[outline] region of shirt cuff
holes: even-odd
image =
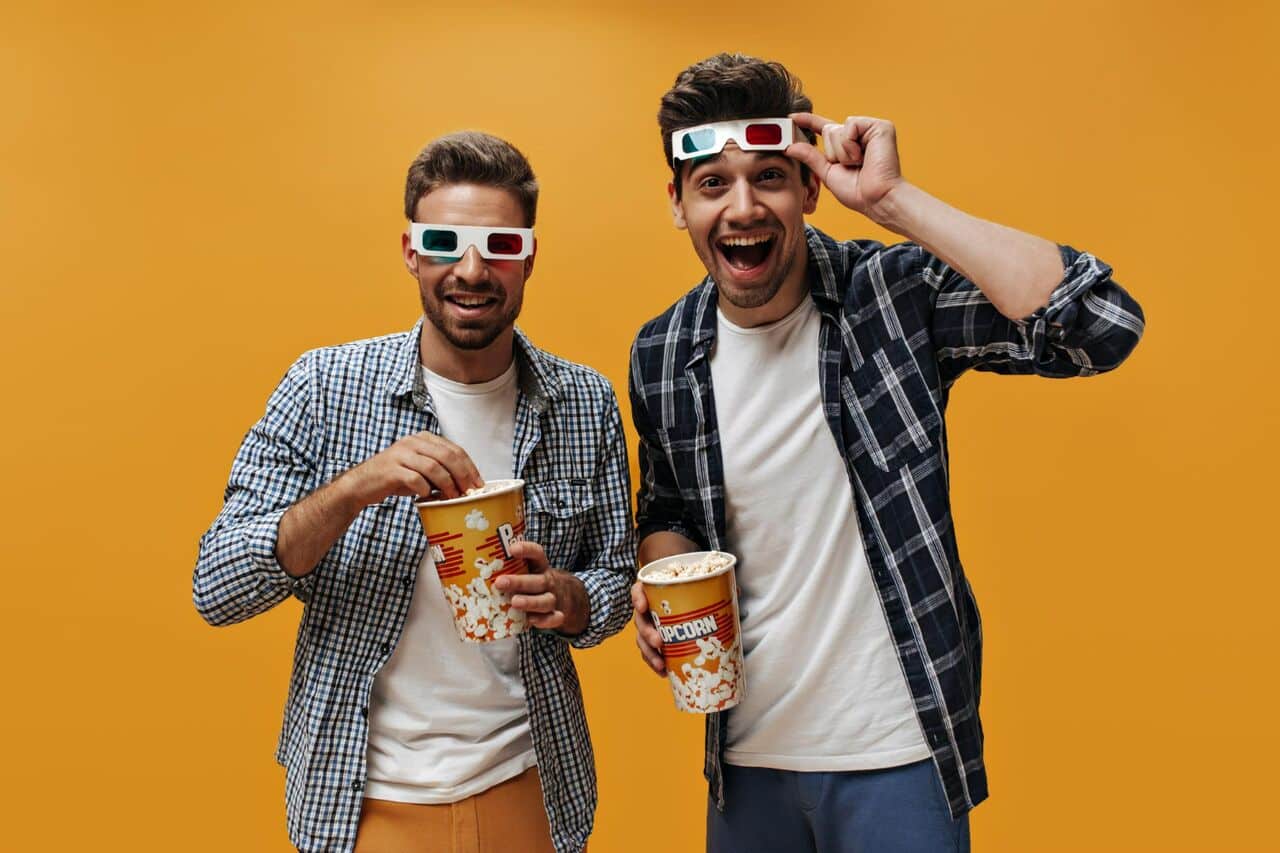
[[[1059,245],[1064,268],[1063,279],[1052,292],[1046,305],[1016,323],[1022,330],[1037,361],[1052,362],[1055,358],[1048,351],[1051,347],[1072,346],[1077,332],[1085,331],[1077,329],[1080,313],[1080,304],[1085,295],[1101,282],[1108,280],[1112,273],[1111,267],[1090,254],[1078,251],[1069,246]]]
[[[280,521],[287,510],[277,510],[256,519],[243,529],[246,545],[255,570],[270,586],[287,588],[295,595],[305,598],[314,582],[315,569],[298,578],[288,574],[280,564],[276,556]]]

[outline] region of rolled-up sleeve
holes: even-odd
[[[707,543],[696,526],[689,521],[674,472],[649,415],[644,390],[644,375],[639,355],[639,338],[632,348],[629,384],[629,392],[633,423],[639,436],[638,451],[638,462],[640,481],[637,492],[636,535],[639,543],[651,534],[665,531],[679,534],[705,548]]]
[[[923,276],[931,291],[933,312],[931,327],[941,375],[946,386],[968,369],[1010,374],[1033,374],[1053,378],[1095,375],[1116,368],[1134,350],[1143,333],[1145,321],[1141,306],[1112,278],[1112,268],[1091,254],[1060,245],[1064,275],[1046,304],[1028,317],[1013,321],[1000,314],[975,285],[935,257],[917,247]]]
[[[234,460],[222,510],[201,539],[193,579],[193,598],[198,613],[212,625],[230,625],[266,611],[291,595],[307,600],[314,575],[294,579],[281,568],[275,553],[279,523],[288,507],[318,486],[318,432],[314,427],[309,356],[305,355],[293,365],[272,394],[263,417],[249,430]]]

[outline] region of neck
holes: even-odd
[[[447,379],[464,384],[474,384],[489,381],[498,377],[509,368],[514,357],[514,331],[512,327],[505,329],[493,342],[483,349],[470,350],[458,348],[443,337],[428,319],[423,323],[419,346],[419,358],[424,367],[434,373]]]

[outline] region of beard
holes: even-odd
[[[772,275],[763,283],[748,287],[740,287],[728,276],[716,276],[715,271],[719,266],[729,264],[712,239],[705,250],[713,262],[705,263],[717,287],[717,291],[732,305],[741,309],[753,309],[766,305],[776,296],[791,274],[799,251],[796,245],[783,246],[781,239],[770,251],[778,254],[777,265]]]
[[[501,290],[469,291],[454,288],[451,292],[479,296],[493,296],[499,300],[497,306],[483,317],[472,320],[460,319],[450,314],[441,289],[438,285],[429,295],[425,288],[420,288],[421,305],[428,320],[452,346],[464,350],[481,350],[493,343],[505,330],[513,325],[520,312],[523,295],[517,297],[514,302],[509,304]]]

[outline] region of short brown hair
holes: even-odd
[[[720,53],[689,66],[677,75],[674,85],[662,97],[658,118],[666,160],[672,169],[678,193],[682,161],[672,162],[671,134],[675,131],[708,123],[734,119],[784,117],[793,112],[811,112],[813,103],[803,91],[801,82],[780,63],[735,53]],[[806,129],[803,134],[813,144],[816,136]]]
[[[435,189],[445,184],[474,184],[509,190],[516,198],[524,211],[527,227],[534,226],[539,188],[532,168],[526,157],[511,144],[495,136],[477,131],[462,131],[443,136],[429,143],[417,156],[408,169],[405,192],[405,217],[412,222],[418,200]]]

